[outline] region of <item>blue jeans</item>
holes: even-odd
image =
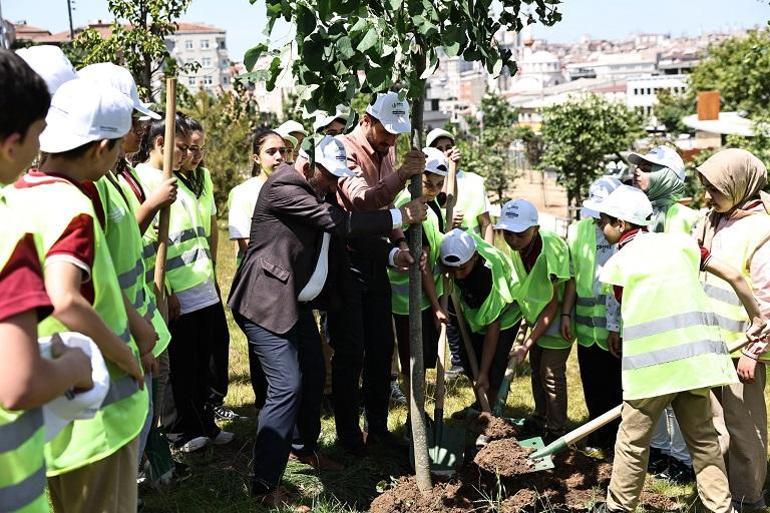
[[[233,317],[248,339],[250,360],[261,367],[264,378],[267,382],[267,393],[264,405],[260,412],[253,454],[252,485],[254,493],[263,493],[277,487],[285,469],[290,452],[301,453],[311,453],[316,450],[321,429],[320,410],[325,372],[320,337],[310,307],[300,307],[298,320],[286,334],[276,334],[235,313]]]

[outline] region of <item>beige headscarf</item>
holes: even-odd
[[[706,248],[711,249],[711,244],[720,221],[724,219],[739,219],[752,214],[753,210],[746,210],[746,206],[757,199],[761,199],[766,212],[770,213],[770,196],[762,190],[767,184],[767,170],[762,161],[750,152],[745,150],[731,148],[720,151],[708,159],[697,169],[716,189],[730,200],[732,207],[728,212],[720,213],[710,210],[704,223],[700,236],[701,242]]]

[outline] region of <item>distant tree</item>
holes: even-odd
[[[636,137],[642,133],[642,123],[639,115],[623,104],[609,101],[598,95],[591,94],[581,97],[572,99],[566,103],[548,108],[544,111],[542,133],[544,144],[544,152],[541,162],[541,168],[550,167],[556,169],[560,182],[567,190],[569,204],[577,206],[584,196],[591,182],[602,173],[608,155],[616,154],[629,148]]]
[[[665,126],[667,132],[675,136],[684,133],[691,133],[694,131],[686,127],[682,121],[683,118],[694,113],[696,108],[695,96],[693,92],[689,91],[681,93],[675,93],[661,88],[657,93],[657,103],[654,108],[654,114],[658,121]]]
[[[113,62],[127,67],[132,73],[142,93],[153,102],[157,97],[157,91],[152,90],[152,76],[166,66],[169,74],[176,75],[176,70],[193,71],[200,66],[197,62],[177,63],[171,58],[166,43],[165,38],[177,30],[177,21],[186,11],[192,0],[107,0],[108,8],[114,19],[109,37],[104,38],[94,29],[90,28],[80,33],[73,42],[73,50],[77,61],[84,65],[101,62]]]
[[[689,76],[691,93],[707,90],[720,90],[724,110],[745,110],[749,117],[768,111],[770,104],[770,29],[766,28],[761,30],[750,30],[743,36],[732,37],[709,48],[707,57],[700,62]]]
[[[539,166],[543,152],[543,139],[541,134],[537,133],[528,126],[516,126],[514,134],[514,138],[521,141],[524,145],[528,163],[531,167],[535,167]]]
[[[474,137],[474,141],[467,140],[459,144],[463,155],[461,165],[464,170],[477,173],[484,177],[487,189],[495,192],[497,202],[505,202],[507,192],[511,189],[520,172],[512,163],[510,156],[512,142],[516,139],[515,125],[519,114],[504,97],[492,92],[487,92],[482,99],[479,111],[480,119],[468,115],[469,131]]]

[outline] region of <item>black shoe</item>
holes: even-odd
[[[228,421],[245,420],[249,417],[247,417],[240,415],[232,410],[222,405],[216,405],[211,407],[213,412],[216,420]]]
[[[363,457],[367,455],[367,445],[362,441],[355,443],[339,443],[339,446],[346,452],[350,455],[354,457],[359,458]]]
[[[661,472],[657,477],[667,480],[679,485],[691,483],[695,481],[695,476],[693,468],[674,458],[669,458],[668,468]]]
[[[664,454],[662,450],[657,448],[650,448],[650,453],[647,471],[650,475],[658,475],[664,472],[668,468],[670,459],[668,455]]]
[[[401,389],[397,380],[392,380],[390,383],[390,400],[392,404],[407,405],[407,399],[405,395]]]

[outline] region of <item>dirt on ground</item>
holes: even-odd
[[[533,450],[520,447],[514,438],[492,441],[478,452],[474,460],[465,464],[451,480],[436,483],[430,494],[424,496],[420,493],[413,476],[400,479],[395,487],[382,494],[372,503],[370,511],[374,513],[405,513],[479,511],[491,511],[494,502],[496,510],[506,513],[535,513],[544,511],[569,513],[584,512],[595,502],[604,500],[604,495],[611,476],[612,467],[610,463],[591,458],[578,451],[569,451],[553,457],[555,468],[543,471],[535,471],[527,455]],[[647,490],[642,493],[641,502],[646,507],[659,511],[675,511],[680,507],[676,501],[668,497]]]
[[[514,438],[519,434],[516,426],[506,419],[494,416],[489,413],[481,413],[476,417],[467,420],[467,429],[476,433],[482,434],[486,436],[488,440],[497,440],[507,438]]]

